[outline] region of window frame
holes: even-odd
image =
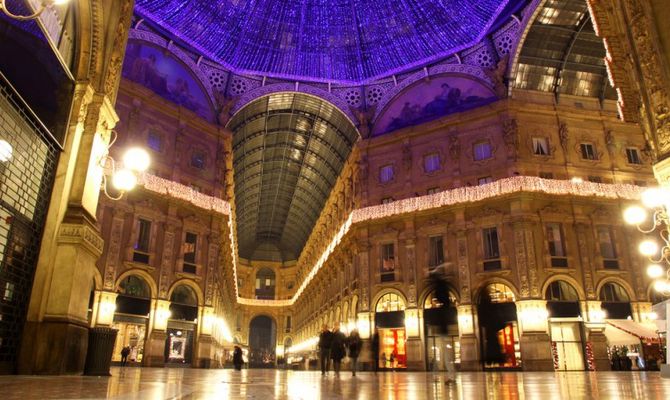
[[[395,259],[396,261],[395,247],[396,247],[394,242],[380,243],[380,265],[379,269],[380,273],[380,282],[392,282],[396,281],[395,276],[396,266]],[[391,269],[387,270],[385,267],[385,262],[390,260]],[[390,246],[391,252],[389,255],[387,250]],[[389,259],[387,257],[390,255]]]
[[[473,143],[473,161],[484,161],[493,158],[493,149],[490,140],[484,140]],[[486,146],[487,154],[483,154],[479,155],[478,149],[482,146]]]
[[[598,160],[598,155],[596,149],[595,144],[591,142],[580,142],[580,153],[582,160],[593,161]]]
[[[386,164],[379,167],[379,174],[378,179],[381,184],[387,184],[393,182],[395,179],[395,169],[393,163],[388,163],[390,164]],[[389,174],[385,174],[385,171],[389,172],[387,173]]]
[[[534,156],[546,157],[551,155],[551,151],[549,143],[549,139],[546,137],[535,136],[531,138],[532,148],[532,152]],[[544,154],[536,152],[538,148],[536,143],[543,144],[545,146],[540,145],[540,148],[545,152]]]

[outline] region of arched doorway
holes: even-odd
[[[174,288],[170,296],[170,317],[167,328],[167,335],[165,351],[165,361],[169,364],[191,364],[193,360],[194,341],[198,315],[198,297],[194,289],[187,285],[179,285]]]
[[[250,352],[249,359],[249,366],[253,368],[269,368],[274,366],[276,358],[275,350],[276,342],[276,323],[271,317],[262,315],[254,318],[250,321],[249,340],[249,348]]]
[[[379,364],[379,368],[406,368],[407,359],[406,354],[405,310],[406,306],[404,299],[395,293],[391,292],[383,295],[378,301],[375,307],[375,327],[377,328],[379,336],[379,348],[380,359],[376,360]]]
[[[444,353],[449,345],[453,349],[454,361],[457,365],[460,364],[460,344],[458,326],[458,315],[456,306],[457,302],[455,293],[450,290],[449,295],[451,301],[451,305],[446,311],[442,309],[442,305],[434,296],[434,292],[432,292],[425,298],[423,306],[423,315],[425,340],[426,368],[430,371],[444,370],[446,367],[444,363]]]
[[[263,268],[258,271],[256,275],[255,288],[255,297],[258,299],[266,299],[271,300],[275,298],[275,291],[276,281],[275,274],[273,270],[269,268]]]
[[[545,295],[549,317],[550,332],[554,364],[557,370],[585,370],[584,353],[584,344],[583,340],[584,334],[578,294],[575,288],[567,282],[562,280],[556,280],[547,287]]]
[[[118,333],[112,358],[112,362],[121,362],[121,350],[125,347],[130,347],[130,353],[128,359],[130,363],[141,363],[143,358],[146,336],[151,305],[151,291],[149,286],[145,280],[138,275],[128,275],[118,284],[117,291],[116,308],[112,328],[117,329]]]
[[[605,311],[607,319],[626,319],[632,317],[632,310],[630,302],[630,297],[626,290],[619,284],[614,282],[607,282],[600,288],[599,297],[603,311]]]
[[[520,367],[521,357],[519,341],[519,333],[514,293],[506,284],[492,283],[483,288],[479,296],[479,303],[477,308],[480,333],[481,352],[485,369],[512,369]]]

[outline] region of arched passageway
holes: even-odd
[[[261,315],[254,318],[250,321],[249,340],[249,366],[253,368],[273,367],[276,359],[275,349],[276,343],[276,322],[270,317]]]

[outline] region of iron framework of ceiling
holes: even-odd
[[[233,141],[235,193],[237,233],[240,257],[255,260],[287,261],[297,259],[311,232],[353,146],[358,139],[358,132],[350,120],[332,104],[312,96],[296,93],[278,93],[257,99],[240,110],[231,120],[228,126],[234,134]]]
[[[603,99],[616,99],[616,93],[609,83],[604,59],[606,52],[603,41],[596,36],[585,0],[548,0],[540,10],[527,35],[520,54],[514,85],[516,88],[552,92],[558,97],[563,94],[592,97]]]

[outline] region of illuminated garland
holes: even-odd
[[[292,298],[283,300],[270,300],[252,299],[240,297],[237,279],[237,258],[234,223],[231,213],[231,205],[227,201],[200,193],[189,187],[154,175],[146,174],[142,183],[147,190],[163,195],[188,202],[194,206],[228,216],[228,225],[233,267],[235,292],[238,304],[254,306],[275,307],[284,307],[293,305],[326,262],[353,225],[357,223],[428,210],[447,206],[462,205],[511,194],[524,192],[566,196],[595,197],[610,199],[638,200],[644,188],[638,186],[625,184],[607,184],[544,179],[536,177],[518,176],[503,179],[484,185],[473,187],[464,187],[432,194],[359,209],[352,211],[322,253]]]

